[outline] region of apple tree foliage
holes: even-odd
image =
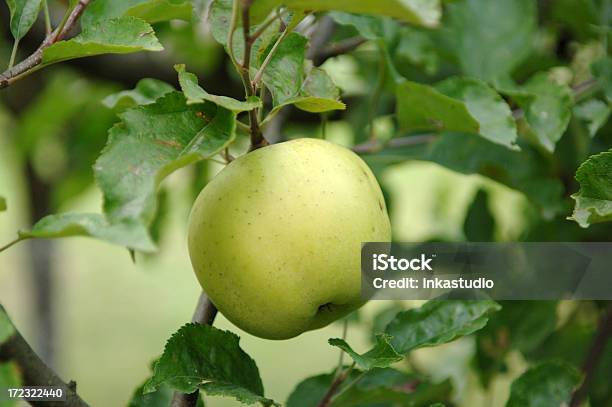
[[[466,0],[105,0],[66,2],[66,16],[56,28],[59,33],[77,8],[84,5],[78,33],[43,45],[34,64],[13,79],[11,75],[20,44],[53,2],[49,0],[6,0],[10,19],[6,23],[14,41],[8,69],[0,80],[17,79],[57,63],[98,55],[164,51],[169,45],[176,77],[172,82],[143,77],[133,88],[121,89],[110,83],[92,83],[67,70],[56,70],[23,114],[12,141],[18,152],[35,163],[41,144],[59,149],[66,162],[50,171],[52,209],[82,191],[94,179],[103,195],[102,213],[49,213],[27,230],[20,230],[14,243],[28,239],[86,236],[119,245],[135,252],[155,253],[159,245],[160,219],[166,214],[164,178],[182,167],[193,166],[202,173],[202,162],[245,152],[244,141],[264,136],[277,140],[271,128],[308,116],[302,131],[316,137],[331,122],[345,120],[354,128],[354,147],[376,172],[412,160],[428,161],[462,174],[478,174],[522,193],[531,204],[524,240],[608,240],[612,235],[612,130],[609,120],[612,104],[612,59],[609,55],[612,6],[608,0],[510,1]],[[409,309],[394,303],[373,318],[371,349],[356,350],[347,338],[331,338],[328,343],[346,354],[350,363],[300,382],[284,404],[288,406],[443,406],[454,400],[451,380],[434,380],[405,362],[412,351],[468,337],[476,344],[472,366],[484,389],[507,368],[507,356],[519,353],[531,366],[511,384],[507,406],[565,406],[588,374],[590,404],[603,406],[612,401],[612,344],[605,346],[593,371],[581,371],[605,304],[585,302],[575,305],[572,318],[560,318],[559,302],[495,302],[488,300],[439,300]],[[206,325],[186,324],[171,337],[144,384],[136,390],[130,406],[168,405],[174,392],[229,396],[245,404],[280,405],[266,395],[255,361],[240,347],[237,335]],[[479,190],[465,217],[465,239],[490,242],[497,238],[487,190]],[[206,72],[207,58],[219,58],[234,70],[231,78],[244,86],[244,95],[215,94],[200,83],[199,72]],[[197,49],[184,38],[192,33],[212,36],[219,46]],[[0,346],[15,335],[15,328],[0,309]],[[0,363],[0,383],[19,383],[19,371]],[[331,68],[336,57],[350,72],[340,75]],[[377,131],[376,120],[390,121],[391,131]],[[69,142],[60,136],[67,125],[74,136]],[[0,212],[11,208],[0,195]],[[200,189],[205,176],[195,180]]]

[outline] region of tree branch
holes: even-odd
[[[206,294],[202,291],[192,318],[192,322],[207,325],[212,325],[216,316],[218,311],[214,304],[210,300]],[[171,406],[174,407],[195,407],[198,399],[199,391],[188,394],[177,392],[174,393]]]
[[[313,55],[312,59],[315,66],[319,66],[323,64],[327,59],[351,52],[352,51],[367,41],[366,39],[360,36],[356,36],[330,45],[325,48],[321,49]]]
[[[611,302],[600,321],[599,326],[592,343],[586,358],[583,364],[582,370],[584,374],[584,379],[581,385],[574,393],[570,403],[570,407],[579,407],[588,395],[588,391],[600,359],[612,334],[612,304]]]
[[[321,400],[317,405],[317,407],[330,407],[333,396],[336,394],[340,387],[346,380],[349,376],[355,365],[354,363],[351,365],[341,373],[337,375],[333,381],[325,394]]]
[[[360,144],[353,146],[352,150],[357,153],[373,153],[388,148],[395,148],[408,147],[432,142],[436,140],[437,136],[436,134],[423,134],[421,135],[416,135],[394,138],[391,139],[387,142],[382,142],[376,139]]]
[[[21,373],[23,386],[50,386],[62,388],[66,396],[66,401],[50,401],[40,402],[30,401],[29,404],[51,407],[87,407],[88,405],[76,392],[76,383],[72,382],[66,383],[52,370],[42,361],[11,322],[15,331],[5,342],[0,345],[0,361],[12,361],[17,365]],[[7,313],[0,304],[0,313]]]
[[[43,51],[50,46],[66,37],[75,26],[82,14],[89,5],[92,0],[80,0],[70,13],[64,23],[51,33],[47,35],[39,47],[35,52],[18,64],[11,68],[0,74],[0,89],[8,87],[17,80],[36,70],[37,67],[42,63]]]

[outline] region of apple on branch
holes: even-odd
[[[196,200],[191,213],[188,242],[191,261],[200,284],[222,314],[240,328],[256,336],[271,339],[289,339],[309,330],[321,328],[363,305],[360,295],[360,252],[362,243],[372,241],[390,241],[391,227],[382,192],[371,170],[355,153],[343,147],[318,139],[299,139],[261,148],[234,160],[205,187]]]

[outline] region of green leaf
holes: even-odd
[[[224,108],[237,113],[252,110],[262,106],[261,100],[257,97],[253,96],[244,101],[240,101],[229,97],[223,96],[211,95],[199,86],[196,75],[185,70],[185,65],[181,64],[173,66],[179,75],[179,83],[184,94],[187,100],[187,105],[192,104],[203,103],[207,101],[212,102]]]
[[[477,134],[480,128],[478,121],[470,113],[465,103],[445,95],[430,86],[409,81],[405,81],[397,86],[397,117],[401,129],[408,131],[418,130],[427,131],[452,131]]]
[[[405,354],[415,349],[428,346],[434,346],[449,342],[459,337],[471,334],[483,328],[487,323],[489,313],[499,310],[500,306],[493,301],[487,300],[431,300],[421,307],[401,312],[387,325],[385,332],[392,336],[391,344],[398,353]]]
[[[612,57],[608,56],[592,64],[591,69],[593,74],[602,88],[607,98],[608,102],[612,102]]]
[[[7,210],[7,206],[6,199],[4,197],[0,196],[0,212],[5,211]]]
[[[510,95],[524,111],[525,118],[529,127],[537,139],[538,143],[548,151],[553,152],[557,143],[565,132],[571,117],[573,103],[571,90],[566,85],[559,85],[550,80],[546,74],[540,73],[531,78],[525,85],[515,92],[509,92]]]
[[[374,368],[366,372],[355,370],[351,371],[347,380],[340,385],[331,404],[332,407],[383,406],[391,405],[404,406],[425,406],[437,401],[445,401],[449,399],[452,388],[449,379],[437,384],[428,382],[424,378],[389,368]],[[286,403],[286,407],[310,407],[318,405],[336,376],[332,373],[310,377],[299,383],[290,395]]]
[[[109,132],[108,143],[94,166],[95,177],[104,195],[104,211],[111,223],[127,221],[150,225],[155,215],[157,189],[162,180],[172,172],[184,166],[212,156],[223,149],[233,141],[235,136],[235,113],[211,103],[187,105],[184,96],[178,92],[171,92],[149,105],[139,106],[120,114],[121,122],[113,127]]]
[[[469,112],[479,123],[479,134],[493,142],[517,150],[518,146],[515,144],[517,137],[516,125],[510,108],[500,95],[484,83],[475,79],[454,77],[437,84],[436,89],[447,96],[463,101]]]
[[[0,387],[5,388],[17,388],[21,386],[21,372],[19,368],[15,363],[11,362],[5,363],[0,363]],[[17,399],[15,404],[10,401],[3,401],[2,407],[10,407],[17,404]]]
[[[587,227],[593,223],[608,221],[612,220],[612,150],[592,156],[579,167],[576,173],[576,179],[580,185],[580,191],[571,196],[575,201],[575,207],[571,219],[575,220],[581,227]]]
[[[122,17],[101,22],[84,28],[80,34],[70,40],[57,42],[43,51],[43,66],[58,62],[72,59],[110,53],[123,54],[144,51],[161,51],[163,48],[156,37],[153,28],[146,22],[134,17]]]
[[[401,129],[408,131],[449,131],[465,133],[478,134],[495,143],[506,146],[511,149],[518,149],[515,143],[517,136],[516,126],[510,108],[495,91],[479,80],[468,78],[450,78],[440,83],[434,88],[426,85],[408,81],[404,81],[397,86],[397,116]]]
[[[147,252],[151,252],[156,250],[156,246],[150,238],[147,230],[141,223],[128,221],[115,223],[109,223],[103,215],[97,214],[66,213],[46,216],[36,223],[30,231],[19,231],[19,237],[23,239],[36,238],[58,238],[76,236],[82,236],[91,237],[136,250]]]
[[[555,361],[543,363],[528,370],[512,383],[510,397],[506,405],[508,407],[558,407],[567,404],[575,387],[579,384],[580,378],[579,372],[573,367],[565,362]]]
[[[338,12],[332,12],[328,14],[332,18],[339,24],[347,26],[351,26],[364,38],[370,40],[377,40],[389,36],[397,30],[398,26],[397,22],[390,19],[373,16]]]
[[[199,388],[203,389],[207,394],[229,396],[247,404],[258,402],[265,405],[275,405],[272,400],[264,398],[264,391],[257,367],[253,359],[239,347],[239,337],[228,331],[220,330],[211,326],[191,323],[182,327],[168,340],[162,356],[155,366],[153,377],[145,384],[144,393],[149,393],[154,391],[162,385],[166,385],[178,391],[189,393],[193,392]]]
[[[151,23],[159,22],[176,19],[191,21],[193,13],[193,5],[191,0],[106,0],[102,1],[94,1],[86,10],[81,19],[83,26],[88,27],[96,25],[104,21],[119,17],[128,16],[136,17]]]
[[[166,94],[175,90],[173,87],[165,82],[156,79],[146,78],[139,81],[134,89],[121,91],[110,95],[103,99],[102,103],[107,107],[119,113],[136,106],[150,104]]]
[[[518,64],[522,62],[530,53],[536,26],[536,5],[534,0],[497,1],[481,0],[462,0],[449,3],[445,12],[445,20],[443,24],[442,38],[447,46],[448,51],[456,57],[464,74],[488,81],[508,76]]]
[[[7,4],[9,8],[10,16],[10,29],[13,36],[17,41],[21,40],[28,32],[36,21],[40,12],[42,0],[7,0]]]
[[[574,107],[574,112],[576,116],[586,122],[590,137],[594,137],[599,129],[605,124],[610,116],[612,109],[610,105],[596,99],[590,99]]]
[[[291,97],[275,107],[273,113],[285,106],[293,104],[298,108],[305,111],[313,113],[318,113],[335,110],[343,110],[347,107],[343,102],[339,100],[339,90],[325,71],[319,68],[312,68],[306,77],[299,92],[298,96]]]
[[[166,407],[171,405],[174,391],[169,386],[160,385],[156,391],[144,394],[145,383],[136,389],[127,407]]]
[[[303,35],[291,32],[287,35],[284,40],[280,43],[265,69],[263,75],[263,81],[271,93],[274,106],[280,105],[298,95],[301,89],[304,75],[304,62],[306,46],[308,41]],[[266,55],[262,54],[261,58],[262,62]],[[270,52],[269,48],[266,53]]]
[[[11,321],[5,311],[3,307],[0,306],[0,345],[1,345],[15,334],[15,329]]]
[[[384,0],[370,1],[336,0],[332,1],[324,0],[286,0],[277,2],[285,4],[288,8],[318,11],[339,11],[360,14],[378,15],[392,17],[402,21],[418,25],[433,27],[438,25],[441,15],[441,8],[439,0]]]
[[[229,30],[232,17],[233,0],[212,0],[208,15],[208,20],[213,38],[222,45],[228,53]],[[252,46],[251,59],[255,63],[259,60],[258,56],[266,49],[271,42],[278,34],[280,27],[280,21],[277,19],[266,28],[257,39]],[[235,58],[241,63],[244,55],[244,43],[243,32],[239,9],[239,13],[233,38],[233,50]],[[250,28],[250,33],[253,34],[262,26],[257,24],[252,24]],[[258,4],[260,0],[253,3]]]
[[[465,236],[468,241],[475,242],[492,242],[495,238],[495,219],[492,214],[489,205],[488,193],[483,189],[479,189],[476,194],[467,212],[463,227]]]
[[[385,368],[403,359],[404,357],[396,352],[389,342],[391,340],[390,336],[383,334],[378,334],[376,337],[376,345],[369,351],[361,355],[355,352],[346,341],[338,338],[333,338],[328,341],[330,345],[338,347],[348,354],[355,362],[357,366],[365,370],[369,370],[376,367],[379,368]]]

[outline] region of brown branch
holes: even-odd
[[[346,380],[349,376],[355,364],[354,363],[342,372],[343,373],[338,374],[331,384],[327,391],[321,400],[317,405],[317,407],[330,407],[333,396],[336,394],[340,387]]]
[[[88,405],[76,392],[76,383],[72,382],[66,383],[51,369],[46,365],[29,345],[13,324],[15,330],[11,337],[10,337],[0,345],[0,361],[11,361],[17,365],[21,374],[22,386],[50,386],[62,388],[66,396],[66,401],[47,401],[43,402],[29,401],[29,404],[52,407],[87,407]],[[0,304],[0,313],[7,313]]]
[[[429,134],[415,135],[395,138],[391,139],[387,142],[382,142],[374,139],[364,143],[353,146],[352,150],[357,153],[374,153],[387,148],[395,148],[408,147],[422,144],[426,144],[435,141],[438,135],[427,133]]]
[[[608,307],[600,321],[598,329],[584,362],[582,368],[584,379],[581,385],[574,393],[570,403],[570,407],[579,407],[588,395],[588,391],[600,359],[612,334],[612,302]]]
[[[0,89],[8,87],[17,80],[36,70],[36,68],[42,63],[43,51],[50,46],[65,38],[76,25],[77,22],[92,0],[80,0],[71,12],[63,25],[59,27],[46,37],[36,51],[21,62],[13,67],[0,74]]]
[[[214,304],[210,300],[206,294],[202,291],[192,318],[192,322],[193,322],[205,325],[212,325],[216,316],[218,311]],[[188,394],[177,392],[174,393],[171,406],[174,407],[193,407],[197,405],[199,391]]]
[[[364,37],[356,36],[330,45],[326,48],[322,49],[314,55],[312,59],[315,66],[319,66],[323,64],[327,59],[351,52],[352,51],[367,41]]]

